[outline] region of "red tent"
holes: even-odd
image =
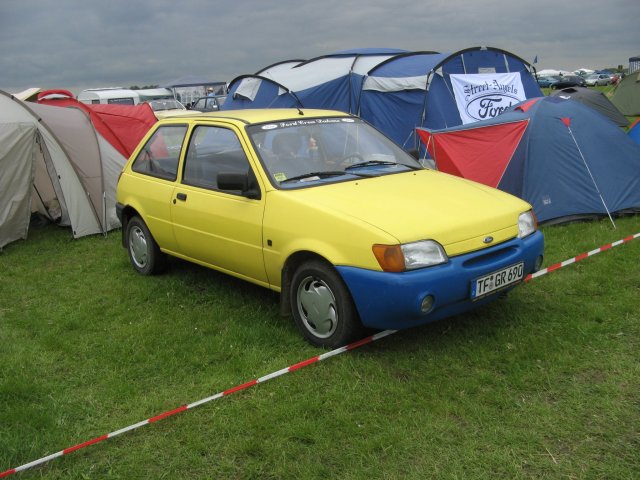
[[[127,159],[151,127],[158,121],[149,104],[129,105],[101,104],[85,104],[76,100],[71,92],[64,90],[48,90],[38,93],[38,103],[63,107],[79,108],[88,114],[95,129],[115,148]]]

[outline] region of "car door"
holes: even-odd
[[[133,162],[131,169],[138,174],[130,182],[129,190],[135,197],[137,201],[135,206],[150,230],[159,246],[163,249],[174,252],[176,245],[171,219],[171,203],[178,175],[179,162],[184,142],[188,129],[186,124],[160,126],[152,135],[141,149]]]
[[[264,285],[268,285],[262,250],[262,226],[264,207],[264,198],[248,198],[239,191],[226,191],[218,188],[218,173],[248,173],[254,180],[254,187],[259,191],[252,168],[236,132],[223,126],[199,125],[192,131],[185,156],[181,181],[175,189],[171,208],[175,235],[180,253],[192,260]]]

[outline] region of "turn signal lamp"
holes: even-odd
[[[385,245],[377,244],[372,247],[374,255],[383,271],[390,272],[401,272],[405,270],[404,257],[400,245]]]

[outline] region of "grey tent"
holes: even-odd
[[[16,123],[10,124],[0,123],[0,197],[3,201],[0,205],[0,248],[10,242],[25,237],[29,226],[30,210],[31,184],[35,175],[34,146],[38,127],[32,123]]]
[[[600,90],[577,86],[575,87],[569,87],[559,90],[552,91],[551,96],[559,96],[563,98],[569,98],[582,103],[596,110],[620,127],[625,127],[629,125],[629,121],[605,95]]]
[[[126,160],[116,149],[97,133],[86,113],[79,109],[50,106],[21,101],[9,94],[0,91],[0,248],[13,241],[26,238],[31,212],[39,212],[63,226],[70,226],[74,238],[104,232],[120,226],[115,211],[115,189],[118,176]]]

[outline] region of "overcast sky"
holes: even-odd
[[[531,62],[538,56],[537,70],[549,68],[571,70],[584,67],[594,69],[628,64],[629,57],[640,55],[640,0],[467,0],[423,0],[411,1],[373,0],[184,0],[0,0],[0,89],[14,93],[30,87],[67,88],[77,94],[82,88],[162,84],[185,75],[206,75],[216,80],[229,81],[241,74],[254,73],[264,67],[287,59],[307,59],[342,50],[367,47],[378,47],[449,52],[480,45],[486,45],[507,50]]]

